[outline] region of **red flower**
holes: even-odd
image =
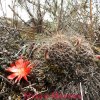
[[[100,60],[100,55],[96,55],[96,58]]]
[[[7,77],[8,79],[13,80],[14,78],[16,78],[15,83],[18,81],[20,81],[23,77],[26,81],[29,81],[27,80],[27,76],[30,72],[31,71],[32,65],[30,65],[30,62],[21,58],[15,61],[15,63],[13,63],[11,64],[11,67],[9,67],[6,69],[6,71],[12,72],[12,74]],[[16,77],[17,77],[17,78]]]

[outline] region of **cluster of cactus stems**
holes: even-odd
[[[34,88],[38,91],[45,91],[49,93],[55,92],[71,94],[79,94],[81,93],[80,89],[80,85],[81,83],[82,94],[84,94],[84,99],[86,99],[91,98],[88,100],[98,100],[100,91],[100,85],[99,87],[100,81],[100,70],[94,60],[95,55],[89,43],[82,38],[74,37],[73,39],[69,38],[71,39],[65,38],[67,37],[63,35],[61,36],[59,38],[59,36],[51,38],[51,41],[45,42],[38,44],[34,43],[30,46],[25,47],[23,54],[24,57],[29,59],[30,61],[21,58],[15,61],[15,64],[11,65],[13,66],[6,69],[9,70],[7,71],[14,72],[7,78],[13,81],[16,77],[16,82],[14,83],[17,83],[17,81],[20,83],[21,87],[24,87],[25,85],[23,80],[21,79],[23,78],[31,84],[34,84],[29,91],[33,91],[35,89]],[[30,66],[29,67],[31,61],[32,65]],[[21,53],[23,51],[22,49]],[[34,68],[31,67],[33,66]]]

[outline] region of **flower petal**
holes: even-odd
[[[16,65],[13,63],[11,63],[10,66],[13,67]]]
[[[21,80],[22,76],[20,75],[16,78],[15,82],[16,84],[16,82]]]
[[[30,62],[26,60],[25,62],[24,60],[23,66],[26,67],[30,64]]]
[[[27,67],[24,72],[25,72],[25,74],[26,76],[29,72],[30,74],[31,68],[29,67]]]
[[[21,58],[17,60],[16,60],[15,64],[17,68],[19,68],[23,67],[23,61],[25,61]]]
[[[5,70],[7,71],[12,72],[18,72],[18,67],[17,69],[14,65],[14,67],[9,67]]]
[[[7,77],[8,79],[13,80],[17,75],[18,74],[14,73],[12,74]]]
[[[26,76],[23,77],[27,82],[28,80]]]

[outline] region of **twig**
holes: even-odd
[[[81,81],[80,84],[80,88],[81,96],[81,100],[83,100],[83,91]]]
[[[27,46],[28,45],[24,45],[18,52],[17,55],[16,53],[14,57],[17,57],[21,51],[25,50]],[[24,53],[24,52],[23,51],[23,53]]]
[[[6,92],[5,90],[4,92],[0,92],[0,96],[5,94]]]
[[[0,20],[0,24],[1,23],[8,33],[10,33],[10,32]]]
[[[0,75],[0,77],[10,84],[12,85],[12,84],[9,80],[4,77],[5,76]]]
[[[10,9],[11,9],[14,14],[15,12],[15,16],[16,14],[21,20],[23,22],[27,25],[31,27],[32,28],[34,27],[32,27],[21,18],[18,13],[17,13],[12,9],[10,5],[8,5]]]
[[[10,9],[11,9],[14,14],[15,12],[15,15],[19,17],[22,22],[23,22],[31,28],[34,29],[32,28],[36,28],[43,25],[38,25],[33,27],[22,19],[19,15],[19,14],[14,11],[11,7],[12,6],[8,5]]]
[[[29,88],[37,84],[32,84],[27,86],[23,88],[21,89],[23,90]]]
[[[32,100],[38,95],[47,91],[47,90],[39,92],[38,93],[31,97],[26,100]]]

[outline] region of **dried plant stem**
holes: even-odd
[[[47,91],[47,90],[43,91],[37,93],[33,96],[26,100],[32,100],[38,95]]]
[[[80,88],[81,96],[81,100],[83,100],[83,91],[81,81],[80,84]]]
[[[0,77],[6,81],[8,83],[12,85],[12,84],[8,79],[1,75],[0,76]]]

